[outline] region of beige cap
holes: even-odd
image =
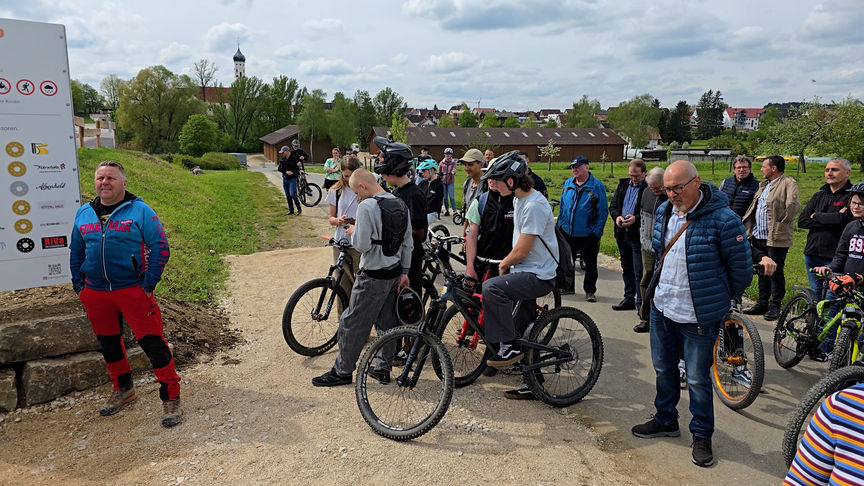
[[[470,163],[475,162],[483,163],[485,160],[482,152],[479,149],[473,148],[466,151],[462,158],[459,159],[459,161],[464,163],[466,162]]]

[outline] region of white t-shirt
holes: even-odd
[[[558,250],[558,246],[554,228],[555,222],[551,207],[543,195],[536,190],[524,198],[514,198],[514,227],[512,243],[515,246],[521,234],[531,234],[537,236],[527,257],[510,269],[511,273],[526,272],[534,273],[540,280],[550,280],[556,277]],[[549,249],[541,241],[542,237]]]
[[[358,203],[356,194],[346,184],[343,188],[338,201],[338,205],[336,214],[338,218],[344,215],[350,218],[356,218],[356,215]],[[336,241],[349,240],[349,237],[342,226],[337,226],[334,233],[334,238]],[[336,206],[336,190],[330,189],[324,201],[331,206]]]

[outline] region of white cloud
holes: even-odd
[[[306,53],[305,49],[300,46],[296,44],[286,44],[276,49],[274,53],[277,57],[288,59],[294,59],[302,57]]]
[[[578,22],[579,24],[570,28],[579,29],[581,25],[591,25],[600,10],[592,0],[536,0],[529,2],[514,0],[409,0],[402,5],[403,14],[438,23],[444,29],[460,31],[466,29],[479,30],[520,29],[539,26],[556,25]]]
[[[206,48],[213,51],[224,51],[229,49],[233,46],[236,47],[237,43],[245,41],[249,36],[250,28],[241,23],[231,23],[223,22],[209,28],[204,37]]]
[[[844,44],[857,43],[864,43],[864,30],[862,26],[864,22],[864,5],[858,0],[828,0],[816,6],[807,17],[802,26],[802,41],[811,38],[823,43],[832,44],[840,43]]]
[[[342,75],[354,73],[356,70],[344,60],[340,59],[334,59],[319,58],[312,60],[307,60],[300,63],[298,70],[300,73],[308,75]]]
[[[341,20],[333,18],[325,18],[323,19],[319,19],[309,20],[304,23],[304,26],[309,29],[316,31],[329,32],[338,31],[342,30],[342,24]]]
[[[171,42],[170,44],[159,51],[159,59],[162,64],[174,64],[187,59],[191,56],[192,52],[191,48],[188,45],[175,42]]]
[[[397,65],[403,65],[408,61],[409,57],[407,54],[400,52],[393,57],[393,63]]]
[[[449,52],[439,55],[434,55],[430,56],[426,64],[427,69],[434,72],[441,73],[450,73],[464,70],[476,64],[478,60],[473,56],[463,52]]]

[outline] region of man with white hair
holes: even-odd
[[[654,268],[656,261],[656,256],[652,247],[652,237],[656,211],[662,203],[668,200],[663,189],[663,181],[664,169],[660,167],[654,167],[647,173],[645,180],[649,189],[644,191],[640,197],[641,220],[639,229],[643,271],[641,276],[640,289],[643,297],[654,273]],[[651,303],[650,299],[644,299],[637,312],[641,321],[633,328],[636,333],[647,333],[649,329],[649,320]]]

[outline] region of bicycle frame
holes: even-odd
[[[349,246],[330,241],[327,245],[336,247],[340,249],[340,254],[335,263],[330,266],[326,277],[331,283],[331,288],[334,289],[340,284],[345,271],[343,266],[347,257],[347,250]],[[323,291],[318,299],[318,303],[312,312],[312,319],[316,321],[323,321],[328,319],[336,298],[336,291],[330,293],[325,306],[323,315],[321,312],[322,307],[325,303],[325,294]],[[334,278],[334,272],[336,275]]]

